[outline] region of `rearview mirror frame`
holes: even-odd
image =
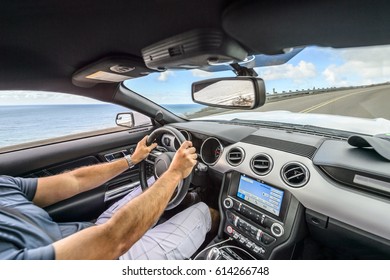
[[[208,106],[229,109],[238,109],[251,110],[260,107],[265,104],[266,98],[264,81],[261,78],[245,76],[245,77],[239,76],[241,77],[229,77],[209,79],[192,83],[192,100],[196,103]],[[225,89],[229,84],[240,83],[246,87],[249,91],[247,94],[243,95],[239,92],[232,92],[229,96],[229,101],[223,100],[211,100],[215,99],[215,95],[218,95],[218,90],[214,88],[202,94],[202,99],[200,98],[199,93],[206,88],[218,83],[225,84]],[[211,96],[209,100],[204,99],[206,95]],[[227,88],[231,90],[231,87]]]

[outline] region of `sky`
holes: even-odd
[[[283,65],[255,68],[260,77],[264,79],[267,93],[282,92],[320,88],[367,85],[386,82],[390,82],[390,46],[382,46],[378,47],[368,47],[349,49],[339,49],[308,47]],[[160,104],[180,104],[191,103],[190,91],[192,82],[205,79],[235,75],[232,71],[211,73],[195,69],[188,71],[168,71],[160,73],[155,73],[145,77],[126,81],[125,84],[135,92],[142,93],[150,99]],[[27,104],[97,104],[95,100],[77,96],[63,95],[56,93],[19,91],[9,92],[0,90],[0,105],[21,105],[26,104],[25,100],[29,100]]]

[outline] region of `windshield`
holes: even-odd
[[[233,71],[207,72],[199,70],[177,71],[169,70],[165,72],[152,74],[143,78],[125,81],[127,87],[178,115],[188,119],[200,118],[213,119],[243,119],[257,121],[275,121],[314,125],[334,128],[334,125],[326,125],[325,121],[320,122],[321,118],[332,116],[355,117],[367,119],[376,119],[379,128],[385,124],[389,127],[390,113],[388,105],[390,101],[390,46],[377,46],[345,49],[338,49],[314,47],[307,47],[300,52],[285,64],[272,66],[254,68],[258,75],[265,81],[267,100],[263,107],[250,111],[228,110],[210,108],[191,102],[191,86],[192,82],[210,78],[235,76]],[[337,122],[351,122],[351,118],[339,118]],[[280,111],[299,113],[299,119],[295,113],[294,117]],[[351,131],[357,130],[349,125]],[[307,121],[310,115],[312,121]],[[255,114],[252,112],[264,112]]]

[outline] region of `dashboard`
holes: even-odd
[[[172,126],[182,131],[186,138],[192,141],[200,156],[201,161],[208,166],[209,171],[220,174],[223,178],[220,185],[219,204],[222,217],[220,235],[234,239],[238,245],[260,259],[278,258],[278,253],[285,247],[293,247],[302,234],[309,234],[326,243],[326,246],[343,246],[336,238],[351,238],[353,244],[346,249],[353,251],[356,244],[368,245],[367,250],[378,251],[381,258],[390,256],[390,187],[390,163],[382,160],[374,152],[353,148],[343,139],[332,139],[328,136],[275,129],[228,123],[190,121],[192,122],[172,124]],[[169,150],[178,149],[178,143],[167,134],[162,137],[162,145]]]

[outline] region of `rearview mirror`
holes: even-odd
[[[192,84],[192,98],[194,102],[208,106],[233,109],[252,109],[263,106],[266,99],[264,82],[261,78],[249,77],[231,77],[227,78],[219,78],[199,81]]]
[[[116,124],[119,126],[131,128],[134,126],[134,116],[132,112],[127,112],[129,113],[118,113],[116,117]]]

